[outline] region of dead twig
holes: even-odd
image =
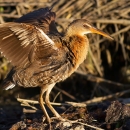
[[[65,106],[69,106],[80,107],[84,107],[87,105],[83,103],[70,102],[62,103],[57,103],[51,102],[51,105],[62,106],[62,105]],[[32,108],[33,109],[38,110],[36,109],[34,108],[36,107],[32,107],[30,104],[29,106],[29,103],[34,105],[35,104],[39,104],[39,102],[38,101],[30,100],[25,99],[17,98],[17,101],[21,102],[22,107],[23,106],[27,106]],[[44,102],[44,104],[45,104],[45,103]]]
[[[130,84],[124,84],[116,82],[106,79],[100,77],[94,76],[90,74],[87,74],[87,75],[84,73],[80,71],[77,71],[75,72],[81,75],[86,77],[87,79],[87,80],[99,83],[103,83],[102,82],[114,85],[118,87],[129,88],[130,86]]]
[[[112,94],[105,96],[96,98],[83,102],[84,103],[88,104],[97,103],[107,100],[114,98],[116,98],[124,95],[125,94],[130,93],[130,89],[120,92],[118,92],[114,94]]]
[[[90,128],[92,128],[96,130],[105,130],[103,129],[95,126],[89,125],[90,124],[80,122],[80,119],[73,121],[69,120],[67,121],[73,124],[77,124],[76,123],[86,126]],[[81,118],[81,120],[82,120],[82,119]]]
[[[90,22],[96,23],[109,24],[117,24],[126,25],[130,25],[130,21],[129,20],[121,19],[116,20],[118,19],[109,19],[111,20],[107,19],[96,19],[98,20],[93,20]]]
[[[78,101],[80,101],[74,97],[74,96],[63,90],[55,86],[54,89],[58,90],[59,91],[65,95],[73,100]]]

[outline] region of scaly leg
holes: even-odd
[[[50,84],[52,85],[48,86],[48,90],[46,91],[45,102],[46,104],[52,112],[57,118],[61,118],[61,117],[52,106],[50,103],[49,96],[49,95],[51,91],[54,86],[54,84]]]
[[[44,114],[46,117],[48,122],[51,123],[51,120],[45,108],[43,99],[43,95],[47,90],[49,86],[43,86],[45,87],[41,87],[41,90],[39,98],[39,102],[42,110],[43,110]]]

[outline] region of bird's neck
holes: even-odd
[[[65,38],[66,42],[66,46],[69,48],[71,57],[73,58],[71,58],[73,65],[74,63],[74,68],[77,69],[81,63],[85,60],[86,57],[88,52],[89,46],[88,40],[86,36],[72,35],[70,36],[66,35]]]

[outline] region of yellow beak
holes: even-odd
[[[91,27],[90,30],[92,33],[96,33],[106,37],[110,39],[110,40],[114,40],[114,38],[102,31],[94,27]]]

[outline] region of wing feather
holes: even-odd
[[[40,45],[42,45],[43,56],[45,52],[45,56],[48,49],[49,50],[56,50],[57,48],[55,45],[55,44],[42,30],[32,25],[20,23],[6,23],[0,25],[0,51],[4,53],[1,54],[4,55],[10,61],[11,61],[14,66],[27,64],[28,62],[33,61],[29,59],[30,57],[35,59],[36,55],[31,53],[36,53],[35,52],[35,49],[33,49],[34,51],[32,52],[31,52],[32,48],[37,48]],[[31,54],[33,56],[30,56],[30,52]],[[40,52],[41,54],[41,51]]]
[[[41,8],[32,12],[29,13],[21,17],[14,22],[23,23],[28,23],[33,25],[37,27],[42,29],[46,34],[50,33],[54,33],[52,34],[57,33],[58,35],[58,32],[55,25],[55,20],[56,14],[53,12],[48,7],[46,8]]]

